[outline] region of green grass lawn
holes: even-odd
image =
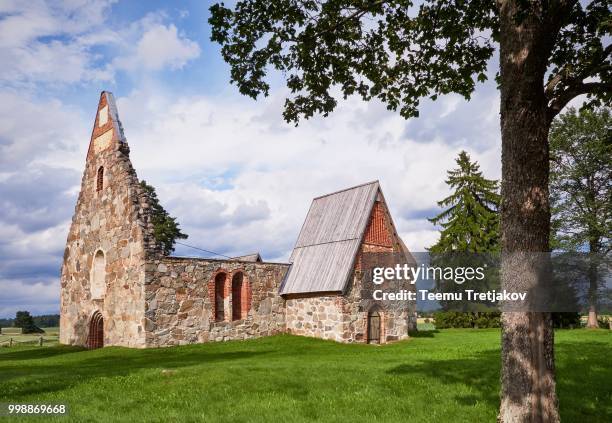
[[[416,338],[387,346],[349,345],[285,335],[248,341],[217,343],[160,349],[136,350],[113,347],[90,351],[66,346],[0,348],[0,402],[37,403],[64,403],[69,405],[69,417],[57,421],[177,421],[245,422],[302,421],[355,422],[386,421],[432,422],[437,421],[460,422],[495,421],[498,404],[500,361],[499,330],[457,330],[426,331]],[[567,422],[612,422],[612,368],[610,359],[612,336],[607,330],[565,330],[556,332],[557,379],[562,421]]]

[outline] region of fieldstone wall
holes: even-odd
[[[324,296],[315,296],[288,298],[286,302],[286,327],[287,333],[296,335],[313,337],[332,340],[339,342],[347,342],[346,339],[350,336],[346,333],[347,327],[343,311],[345,299],[339,295],[328,295]]]
[[[168,257],[164,257],[149,262],[146,266],[145,287],[146,302],[144,307],[145,313],[146,346],[156,347],[213,341],[245,339],[272,335],[285,332],[285,300],[278,295],[278,288],[288,268],[287,264]],[[232,314],[233,306],[232,280],[237,273],[242,273],[246,287],[241,296],[242,308],[246,313],[236,320]],[[226,281],[223,293],[223,303],[224,315],[220,322],[215,317],[215,281],[219,274]],[[248,309],[243,305],[248,303]]]
[[[60,343],[75,345],[86,345],[91,317],[97,310],[103,315],[104,345],[118,345],[130,347],[145,347],[144,310],[144,270],[147,253],[156,252],[156,244],[152,237],[146,194],[140,188],[136,174],[129,160],[129,149],[119,131],[120,127],[109,115],[106,92],[101,97],[81,187],[66,245],[61,273]],[[97,275],[100,282],[98,290],[92,289],[92,282]],[[99,255],[97,269],[94,265],[95,254]],[[105,114],[100,120],[100,110],[105,109]]]
[[[409,302],[398,302],[394,304],[380,304],[376,301],[366,300],[362,296],[362,275],[361,271],[355,271],[352,277],[352,283],[345,295],[337,294],[330,294],[322,296],[298,296],[288,297],[286,301],[286,324],[287,332],[292,334],[333,340],[339,342],[351,343],[356,342],[367,342],[368,313],[375,309],[381,314],[381,339],[382,343],[401,340],[409,338],[409,331],[416,329],[416,304]]]

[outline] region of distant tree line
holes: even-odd
[[[39,328],[54,327],[58,327],[60,318],[59,314],[54,314],[35,316],[31,316],[29,312],[25,311],[26,312],[17,312],[16,318],[0,318],[0,327],[23,327],[24,324],[29,324],[29,319],[31,319],[31,324]],[[19,313],[27,313],[27,315],[21,314]]]

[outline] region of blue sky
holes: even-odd
[[[256,101],[242,97],[229,82],[229,68],[221,59],[218,46],[209,42],[208,3],[199,1],[125,1],[77,0],[57,1],[0,1],[0,245],[0,317],[12,317],[16,310],[25,309],[37,314],[59,311],[59,273],[63,249],[81,178],[83,165],[100,91],[113,91],[138,175],[156,186],[162,202],[190,236],[187,243],[232,256],[258,251],[268,260],[286,260],[313,197],[379,178],[401,236],[412,251],[422,251],[437,240],[437,232],[426,219],[437,212],[436,201],[449,194],[443,180],[460,150],[465,149],[480,163],[487,178],[500,177],[499,98],[493,81],[480,85],[469,103],[455,94],[422,104],[420,118],[406,121],[379,104],[348,99],[328,118],[315,117],[296,128],[282,121],[282,104],[287,93],[278,74],[270,76],[273,88],[270,97]],[[177,255],[199,255],[198,251],[180,247]]]

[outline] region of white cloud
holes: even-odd
[[[159,24],[148,29],[142,36],[136,48],[136,60],[148,69],[154,70],[158,70],[164,67],[169,67],[173,69],[181,68],[190,60],[199,56],[200,50],[198,44],[178,34],[176,26],[171,24],[167,26]]]
[[[441,132],[433,139],[411,137],[408,130],[413,123],[385,110],[384,105],[352,101],[342,104],[332,116],[304,122],[297,128],[282,122],[281,109],[284,92],[256,102],[224,93],[216,97],[173,97],[160,90],[150,89],[145,92],[137,91],[126,97],[119,97],[118,105],[132,152],[132,160],[140,176],[157,186],[163,201],[191,236],[187,242],[201,247],[234,255],[260,249],[268,259],[285,259],[288,255],[313,197],[370,180],[380,179],[399,230],[411,250],[422,251],[437,240],[437,232],[424,216],[413,217],[416,212],[433,210],[428,216],[436,211],[436,201],[449,194],[444,182],[447,170],[455,166],[454,160],[461,149],[466,149],[478,160],[489,177],[499,177],[499,137],[495,120],[464,131],[472,135],[447,141],[452,134]],[[448,120],[454,120],[461,107],[448,107],[430,111],[425,118],[448,124]],[[242,226],[233,220],[238,212],[258,204],[262,213]],[[469,141],[477,137],[489,137],[486,145],[473,148]],[[489,99],[476,96],[476,101],[493,103],[498,95],[494,91]],[[495,115],[496,109],[489,109],[488,113]]]
[[[96,58],[87,45],[80,42],[79,37],[85,37],[103,30],[102,24],[112,1],[93,0],[89,1],[81,0],[58,2],[33,1],[24,2],[5,2],[0,10],[3,15],[0,21],[0,54],[3,58],[0,68],[0,81],[10,85],[40,82],[48,82],[71,83],[83,81],[108,80],[112,77],[110,73],[95,66],[94,62]]]
[[[17,279],[0,279],[0,286],[4,292],[11,292],[10,297],[3,297],[0,301],[0,316],[7,317],[14,317],[16,312],[26,309],[35,315],[58,313],[59,309],[59,294],[60,286],[58,278],[43,278],[34,283],[26,283]]]
[[[113,81],[117,70],[139,73],[167,68],[180,69],[188,62],[199,56],[200,46],[179,32],[176,26],[164,23],[166,16],[162,13],[151,13],[125,27],[115,27],[106,20],[113,1],[95,0],[74,0],[61,2],[32,1],[28,2],[8,2],[0,7],[0,55],[4,58],[0,64],[0,84],[21,87],[41,83],[57,83],[66,84],[86,82]]]

